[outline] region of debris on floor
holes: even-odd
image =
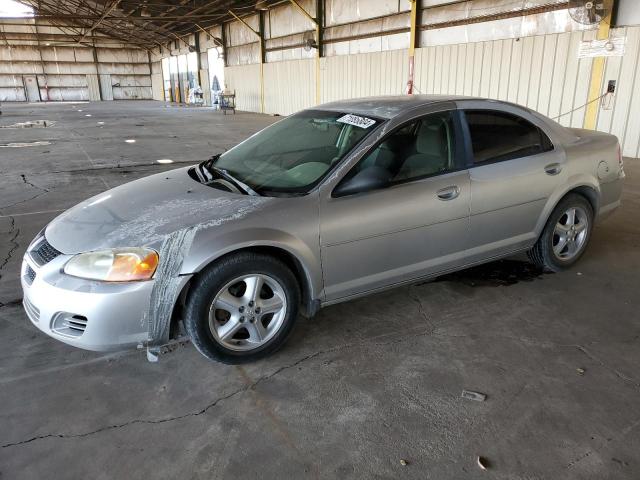
[[[478,401],[481,402],[486,400],[487,396],[487,395],[482,393],[468,390],[463,390],[461,396],[463,398],[470,400]]]
[[[577,368],[576,370],[579,375],[583,376],[586,372],[586,370],[582,368]]]
[[[53,126],[55,123],[55,121],[45,120],[38,120],[32,121],[20,122],[9,125],[0,126],[0,128],[44,128]]]
[[[402,466],[406,466],[408,465],[408,461],[404,459],[400,459],[400,463]]]
[[[479,456],[477,458],[477,463],[479,467],[483,470],[487,470],[488,469],[490,465],[488,461],[485,457]]]
[[[34,142],[20,142],[12,143],[0,144],[0,148],[17,148],[33,146],[38,146],[49,145],[53,142],[47,141],[36,141]]]

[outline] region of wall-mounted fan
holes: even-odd
[[[569,13],[573,20],[579,23],[587,25],[599,24],[609,13],[607,3],[603,0],[569,0]]]
[[[318,48],[318,46],[316,41],[314,32],[309,31],[304,34],[303,38],[303,42],[305,51],[310,51],[310,50]]]

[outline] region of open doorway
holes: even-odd
[[[178,68],[178,78],[180,90],[180,102],[187,103],[188,93],[189,88],[188,79],[188,69],[187,54],[177,56]]]
[[[224,60],[221,47],[214,47],[207,50],[209,71],[209,84],[211,91],[211,102],[213,106],[217,106],[219,101],[219,95],[225,89],[224,72]]]
[[[170,70],[170,62],[169,58],[163,58],[162,61],[163,86],[164,94],[164,98],[166,102],[172,101],[171,77]]]
[[[171,56],[169,64],[170,64],[170,81],[172,93],[171,99],[175,102],[181,102],[180,87],[178,66],[178,60],[176,56]]]

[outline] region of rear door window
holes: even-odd
[[[474,159],[474,164],[481,164],[507,160],[539,154],[553,149],[552,143],[542,130],[523,118],[506,112],[487,110],[467,110],[465,115],[469,129]]]

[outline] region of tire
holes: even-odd
[[[241,252],[221,259],[210,266],[195,278],[187,297],[185,315],[185,328],[197,350],[208,359],[228,364],[248,363],[270,355],[283,346],[291,333],[298,315],[300,300],[300,288],[294,275],[283,262],[271,256],[250,252]]]
[[[528,253],[528,257],[534,264],[547,271],[557,272],[567,269],[577,262],[583,254],[589,242],[593,226],[594,213],[590,202],[579,194],[569,194],[560,201],[551,214],[538,240],[534,246]],[[570,214],[573,210],[573,224]]]

